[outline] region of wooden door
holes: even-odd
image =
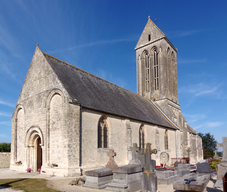
[[[41,141],[40,136],[37,141],[37,170],[40,169],[41,169],[42,163],[42,149],[40,145],[41,143]]]

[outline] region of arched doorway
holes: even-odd
[[[25,143],[26,148],[27,160],[27,168],[32,168],[33,171],[37,171],[37,170],[42,168],[43,162],[43,149],[42,147],[44,146],[43,141],[43,135],[41,130],[39,127],[35,126],[36,127],[32,127],[27,131]]]
[[[37,170],[40,169],[41,169],[42,163],[42,153],[41,142],[41,138],[39,137],[38,136],[36,148],[37,154]]]

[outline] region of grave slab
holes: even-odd
[[[110,182],[113,178],[112,168],[111,167],[107,167],[105,168],[104,168],[88,171],[85,172],[86,177],[86,181],[84,185],[86,187],[96,188],[100,189],[101,188],[105,188],[105,185]]]
[[[142,168],[142,165],[138,164],[131,164],[121,167],[113,168],[113,180],[109,183],[107,184],[105,189],[111,191],[117,191],[124,192],[129,191],[131,192],[136,191],[141,189]]]
[[[185,175],[180,179],[179,180],[174,182],[173,187],[174,190],[179,190],[179,192],[187,191],[194,192],[201,192],[206,191],[206,187],[210,179],[210,174],[194,173],[190,173]],[[185,179],[194,179],[197,181],[192,181],[188,184],[187,185]]]

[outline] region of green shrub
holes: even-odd
[[[0,152],[10,152],[11,150],[11,143],[0,143]]]
[[[218,159],[212,159],[210,163],[210,164],[209,168],[212,169],[214,169],[215,170],[217,166],[220,162],[222,160]]]

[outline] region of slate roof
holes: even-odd
[[[83,107],[100,111],[111,114],[141,121],[159,125],[175,129],[177,128],[169,122],[165,116],[156,108],[154,104],[145,98],[105,80],[82,70],[53,57],[45,53],[43,53],[46,59],[54,71],[72,99],[76,99]]]

